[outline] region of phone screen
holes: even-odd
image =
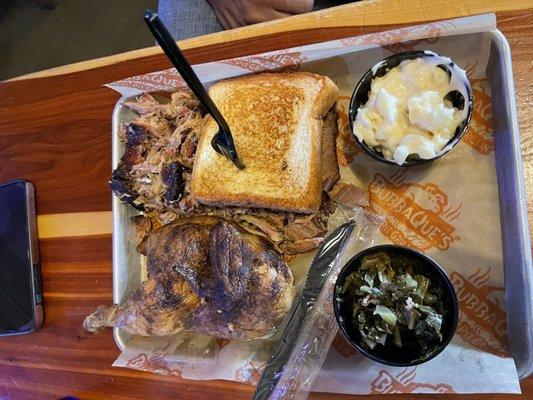
[[[0,186],[0,333],[7,333],[21,331],[26,331],[25,327],[33,325],[34,311],[34,296],[32,282],[33,277],[28,229],[28,223],[25,181],[18,181]]]

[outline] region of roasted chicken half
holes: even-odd
[[[87,331],[94,332],[106,327],[116,326],[134,335],[149,336],[164,336],[186,331],[192,331],[221,338],[246,340],[269,335],[289,311],[294,297],[293,276],[287,264],[269,241],[262,237],[245,231],[236,224],[224,219],[206,216],[180,219],[176,222],[164,226],[148,234],[150,224],[139,224],[144,231],[138,234],[139,243],[147,238],[140,248],[146,251],[148,277],[124,304],[107,307],[101,306],[83,322]]]

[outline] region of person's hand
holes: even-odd
[[[225,29],[230,29],[271,20],[286,17],[311,11],[315,0],[208,0],[215,12],[218,20]]]

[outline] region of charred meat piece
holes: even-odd
[[[265,219],[253,215],[246,214],[237,217],[238,219],[254,226],[262,232],[274,243],[279,243],[283,240],[283,236],[280,230],[279,230]]]
[[[340,177],[337,157],[336,152],[336,142],[338,134],[338,126],[337,122],[338,116],[336,111],[332,108],[328,112],[324,118],[322,132],[321,166],[323,190],[327,192],[336,184]]]
[[[177,207],[186,190],[186,181],[190,176],[190,170],[205,112],[195,98],[188,91],[182,90],[172,94],[170,102],[163,104],[158,102],[153,96],[146,94],[139,96],[135,102],[126,102],[126,106],[140,114],[138,118],[121,128],[120,137],[125,142],[126,150],[110,180],[110,187],[120,199],[140,210],[159,212],[164,212]]]
[[[140,164],[144,161],[142,154],[142,146],[129,146],[126,150],[119,163],[118,167],[112,172],[112,176],[109,184],[111,189],[122,201],[131,205],[135,208],[142,211],[144,209],[143,205],[135,202],[138,195],[134,178],[132,177],[131,173],[133,166]]]
[[[188,215],[200,214],[202,212],[198,210],[200,210],[203,208],[201,205],[195,198],[188,194],[181,199],[178,204],[178,208],[183,214]]]
[[[197,148],[198,142],[198,136],[192,133],[187,135],[180,148],[180,152],[181,160],[187,167],[192,168],[195,154]]]
[[[147,243],[147,265],[148,277],[124,304],[107,307],[101,306],[84,320],[84,328],[92,333],[108,326],[117,326],[134,335],[149,336],[164,336],[186,331],[192,331],[221,338],[245,340],[261,337],[270,334],[290,309],[294,295],[293,278],[290,270],[280,255],[268,240],[246,232],[235,223],[214,217],[195,217],[169,224],[153,232]]]
[[[354,185],[342,182],[338,182],[328,194],[334,200],[340,204],[344,206],[349,208],[360,207],[369,207],[369,196],[368,192]]]
[[[327,224],[329,216],[335,211],[335,206],[328,196],[323,196],[323,201],[320,209],[318,213],[309,215],[300,215],[290,214],[287,219],[287,222],[283,229],[285,240],[279,247],[285,254],[293,255],[307,252],[316,248],[320,243],[327,232]]]
[[[126,139],[128,147],[136,146],[140,146],[146,143],[148,139],[147,133],[144,127],[134,122],[133,122],[126,127]]]
[[[285,225],[286,221],[286,217],[285,214],[287,213],[279,213],[263,210],[257,213],[258,217],[263,218],[271,225],[278,229],[282,229]]]
[[[290,255],[294,255],[308,252],[318,247],[324,238],[322,237],[316,237],[314,238],[310,238],[298,240],[293,242],[289,242],[283,243],[280,247],[282,251],[286,254]]]
[[[166,188],[163,198],[165,204],[172,204],[180,199],[183,193],[185,185],[182,175],[183,171],[183,168],[181,164],[177,162],[172,162],[172,163],[164,165],[161,172],[161,179]]]
[[[325,218],[319,214],[311,214],[313,215],[298,216],[288,223],[284,230],[285,235],[291,240],[296,241],[302,239],[307,239],[317,237],[322,237],[326,234],[327,228],[327,217]]]

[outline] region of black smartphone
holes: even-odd
[[[43,323],[43,312],[40,265],[36,225],[34,187],[30,182],[23,180],[18,180],[0,184],[0,336],[14,335],[28,333],[40,328]]]

